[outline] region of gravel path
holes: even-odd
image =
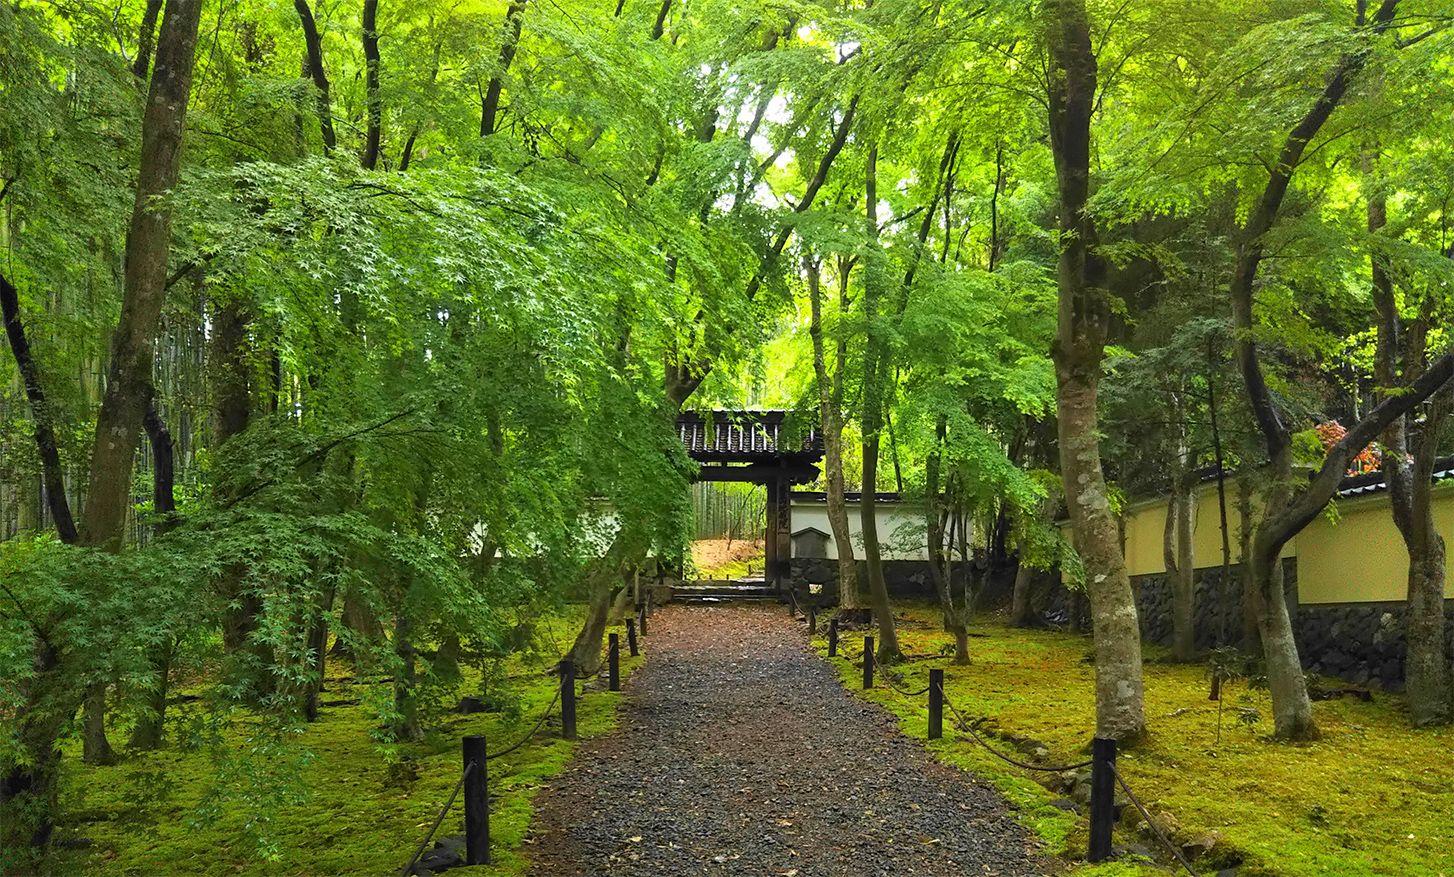
[[[619,730],[583,744],[569,768],[538,794],[531,873],[551,877],[570,875],[780,875],[786,877],[893,875],[1041,875],[1051,871],[991,786],[939,764],[917,743],[901,735],[889,715],[845,692],[826,663],[807,649],[804,631],[779,606],[667,607],[650,617],[649,658],[627,684],[628,702]]]

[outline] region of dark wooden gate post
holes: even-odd
[[[635,619],[628,618],[625,622],[626,626],[629,651],[630,655],[634,657],[639,655],[638,648]]]
[[[873,687],[874,673],[874,636],[865,636],[863,654],[863,689],[869,689]]]
[[[1093,742],[1090,813],[1090,832],[1088,860],[1093,863],[1105,860],[1111,854],[1114,819],[1114,792],[1116,783],[1114,770],[1117,745],[1115,739],[1095,738]]]
[[[489,828],[489,806],[488,802],[486,740],[485,736],[465,736],[462,741],[464,778],[463,783],[465,836],[466,842],[466,865],[491,864]]]
[[[620,691],[619,654],[619,634],[611,633],[608,637],[608,687],[610,691]]]
[[[928,730],[927,738],[932,740],[942,738],[943,715],[943,704],[944,694],[943,689],[944,669],[931,669],[929,673]]]
[[[778,507],[780,495],[776,478],[768,478],[764,481],[765,495],[765,521],[764,544],[765,548],[764,567],[764,584],[775,589],[781,587],[778,575],[779,532],[780,518]]]
[[[836,616],[830,619],[828,631],[828,654],[831,658],[837,655],[837,651],[839,631],[839,622]]]
[[[572,740],[577,739],[576,723],[575,665],[568,657],[560,662],[560,701],[563,739]]]

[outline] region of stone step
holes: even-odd
[[[778,591],[760,580],[754,581],[704,581],[683,585],[673,589],[673,599],[685,602],[728,602],[736,600],[779,600],[781,596]]]

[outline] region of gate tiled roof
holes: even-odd
[[[701,461],[753,462],[785,458],[816,458],[822,455],[822,437],[811,422],[794,422],[784,410],[717,410],[709,412],[683,412],[677,419],[677,434],[691,457]]]

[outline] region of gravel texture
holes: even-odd
[[[890,715],[846,693],[827,664],[807,647],[805,630],[778,605],[669,606],[650,616],[647,662],[629,679],[623,722],[614,733],[585,743],[567,770],[540,792],[532,835],[532,875],[780,875],[790,877],[832,875],[1041,875],[1055,870],[1008,813],[1002,796],[975,777],[940,765],[917,743],[900,734]]]

